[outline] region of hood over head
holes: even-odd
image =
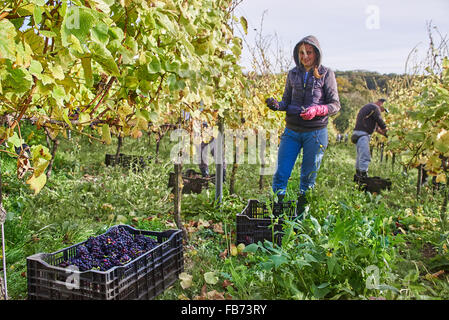
[[[305,37],[296,44],[293,51],[293,55],[296,66],[300,67],[302,64],[299,59],[299,54],[298,56],[299,48],[303,43],[305,43],[309,44],[315,47],[317,52],[317,66],[318,68],[321,64],[322,53],[320,45],[318,40],[315,36],[311,35]]]

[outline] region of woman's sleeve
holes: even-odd
[[[279,110],[284,112],[291,103],[292,93],[292,88],[290,78],[290,73],[288,73],[286,81],[286,83],[282,99],[283,100],[279,102]]]
[[[334,72],[333,71],[329,69],[325,76],[324,85],[325,103],[328,107],[328,116],[332,116],[339,112],[340,108],[341,108],[339,98],[337,84]]]

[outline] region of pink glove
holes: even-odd
[[[328,113],[328,109],[327,105],[313,105],[315,106],[310,106],[310,107],[306,109],[306,111],[300,114],[301,118],[305,120],[310,120],[314,118],[316,116],[326,116]]]

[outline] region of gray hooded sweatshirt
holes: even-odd
[[[280,110],[286,111],[286,127],[297,132],[304,132],[317,130],[327,127],[328,121],[328,117],[336,114],[340,109],[340,105],[336,81],[334,72],[321,64],[322,53],[320,45],[315,36],[307,36],[297,43],[293,51],[293,55],[296,66],[288,73],[282,101],[279,102]],[[299,58],[299,47],[304,43],[309,44],[316,48],[318,73],[322,76],[316,79],[312,69],[307,73]],[[324,103],[328,108],[328,115],[324,116],[317,116],[311,120],[303,120],[299,115],[301,111],[313,105],[323,105]]]

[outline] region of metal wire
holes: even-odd
[[[4,229],[4,225],[2,222],[1,226],[2,240],[2,258],[3,264],[4,282],[5,296],[5,300],[8,300],[7,282],[6,273],[6,263],[5,246]]]

